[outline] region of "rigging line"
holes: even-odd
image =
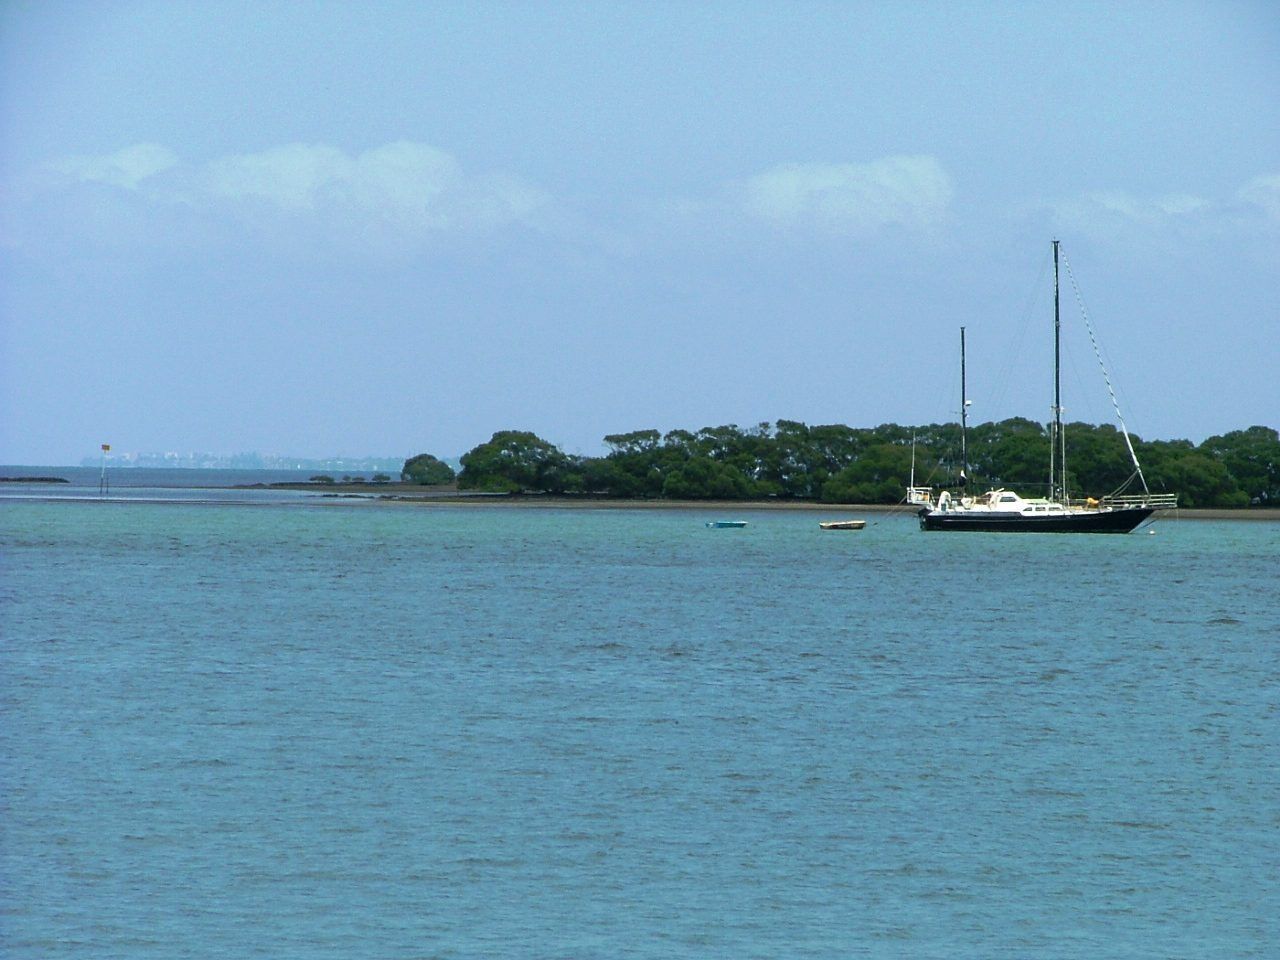
[[[1012,342],[1012,349],[1004,353],[1003,360],[990,386],[981,389],[980,402],[987,402],[990,413],[987,420],[994,422],[998,411],[1002,408],[1009,394],[1014,371],[1023,368],[1021,361],[1032,317],[1042,298],[1044,289],[1044,279],[1052,264],[1052,257],[1047,254],[1041,258],[1038,276],[1025,299]]]
[[[1106,366],[1103,360],[1102,353],[1091,322],[1089,318],[1075,277],[1064,252],[1062,257],[1077,304],[1096,357],[1103,374],[1103,378],[1137,476],[1141,482],[1144,490],[1149,493],[1148,487],[1130,437]]]

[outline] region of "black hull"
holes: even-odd
[[[1131,508],[1057,516],[1025,516],[1017,514],[990,514],[980,515],[955,511],[942,512],[926,509],[919,511],[921,529],[927,531],[1011,532],[1036,533],[1130,533],[1154,512],[1154,508],[1136,507]]]

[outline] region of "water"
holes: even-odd
[[[322,471],[306,470],[212,469],[186,468],[110,468],[105,472],[110,490],[143,488],[160,489],[193,488],[217,489],[261,483],[283,482],[298,483]],[[98,492],[102,472],[99,467],[0,465],[0,477],[33,477],[60,478],[68,482],[52,488]]]
[[[296,502],[258,506],[3,500],[0,668],[0,955],[16,958],[298,958],[1271,957],[1280,941],[1280,598],[1271,586],[1280,556],[1280,529],[1264,522],[1161,521],[1154,536],[1081,537],[920,534],[909,517],[876,519],[861,533],[820,533],[815,513],[733,511],[747,530],[706,530],[724,511],[587,511]]]
[[[248,488],[258,485],[305,482],[315,471],[160,468],[119,468],[106,470],[105,477],[99,468],[59,466],[28,466],[0,465],[0,478],[59,478],[61,483],[14,482],[0,483],[0,500],[120,500],[166,502],[178,500],[191,502],[256,504],[297,501],[323,495],[316,492]],[[379,487],[369,483],[370,495],[376,495]]]

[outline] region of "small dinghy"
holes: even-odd
[[[860,520],[852,519],[850,520],[843,520],[819,522],[819,525],[822,530],[862,530],[866,525],[866,520]]]
[[[706,522],[706,527],[715,529],[720,528],[743,528],[747,526],[749,522],[742,520],[717,520]]]

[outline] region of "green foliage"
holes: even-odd
[[[406,460],[401,472],[401,481],[423,485],[442,485],[452,483],[455,478],[455,472],[450,466],[431,454],[423,453]],[[374,477],[376,483],[379,478]]]
[[[1050,453],[1048,433],[1042,425],[1023,418],[1012,418],[1002,421],[977,425],[969,431],[968,447],[971,479],[978,485],[1011,486],[1038,493],[1048,492],[1038,488],[1046,484]],[[960,434],[958,424],[933,429],[943,440],[943,449],[960,450]]]
[[[1280,505],[1280,434],[1277,430],[1261,426],[1253,426],[1247,429],[1209,438],[1198,448],[1223,464],[1239,491],[1252,503],[1258,505]]]
[[[625,434],[617,434],[604,437],[604,442],[610,446],[613,453],[621,455],[644,455],[654,450],[660,441],[661,436],[657,430],[640,430]]]
[[[1074,496],[1086,496],[1101,497],[1121,487],[1133,473],[1132,463],[1122,434],[1111,425],[1096,426],[1080,423],[1066,425],[1066,459],[1068,470],[1068,488]]]
[[[1147,452],[1153,454],[1151,466],[1143,468],[1149,484],[1154,489],[1178,492],[1180,506],[1190,508],[1219,507],[1244,507],[1249,505],[1249,496],[1235,486],[1225,466],[1206,453],[1178,442],[1147,445]]]
[[[844,503],[901,503],[914,467],[917,484],[939,486],[957,484],[961,469],[959,424],[932,424],[915,428],[889,424],[864,429],[780,420],[743,429],[733,424],[667,432],[647,429],[606,436],[608,455],[594,458],[573,458],[530,432],[502,431],[464,456],[459,489],[499,492],[577,493],[621,498],[720,499],[789,499]],[[1198,447],[1186,440],[1148,442],[1132,438],[1151,490],[1178,493],[1185,507],[1240,507],[1280,503],[1280,437],[1274,429],[1257,426],[1211,438]],[[974,426],[968,432],[969,489],[1008,485],[1027,495],[1044,494],[1049,462],[1049,439],[1046,427],[1022,417]],[[1132,467],[1124,437],[1113,427],[1074,423],[1066,426],[1068,487],[1073,496],[1106,496],[1131,481]]]
[[[751,484],[741,470],[730,464],[720,463],[708,457],[694,457],[684,462],[677,470],[666,477],[662,489],[663,496],[672,499],[718,499],[729,500],[748,499],[752,494]]]
[[[867,449],[865,453],[828,479],[822,488],[821,500],[831,503],[893,503],[902,498],[910,476],[910,449],[890,443],[883,443]]]
[[[333,476],[321,474],[322,475],[314,475],[309,478],[309,482],[331,485],[335,483]]]
[[[512,493],[523,492],[541,492],[558,493],[582,491],[582,472],[579,466],[553,445],[530,432],[516,431],[499,431],[487,442],[474,448],[461,458],[462,471],[458,478],[458,489]]]

